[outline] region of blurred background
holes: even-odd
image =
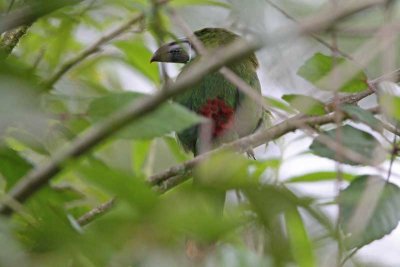
[[[222,187],[230,190],[225,219],[217,218],[208,209],[216,203],[204,200],[206,193],[193,189],[189,181],[159,197],[144,183],[145,179],[193,157],[183,151],[175,138],[174,133],[198,122],[198,117],[168,102],[163,108],[165,116],[158,112],[119,132],[79,159],[69,161],[51,183],[36,194],[13,216],[0,221],[0,266],[189,266],[193,264],[185,257],[184,244],[189,235],[207,242],[218,240],[216,251],[198,266],[400,266],[400,231],[398,227],[383,238],[361,246],[354,257],[340,265],[338,254],[343,252],[342,259],[352,250],[339,252],[338,241],[329,229],[335,228],[339,209],[336,200],[340,189],[344,189],[356,177],[364,174],[386,176],[390,167],[392,172],[391,183],[399,185],[400,165],[397,159],[390,165],[390,155],[377,167],[346,165],[314,154],[309,148],[315,137],[300,131],[293,132],[256,149],[256,163],[242,156],[222,155],[207,163],[210,178],[222,176],[219,169],[233,162],[239,166],[230,179],[237,182]],[[311,96],[323,102],[333,99],[335,93],[321,89],[298,74],[299,68],[316,53],[341,57],[346,53],[371,81],[383,78],[397,83],[399,62],[397,30],[400,12],[398,1],[380,1],[343,20],[338,20],[329,30],[308,35],[299,33],[299,29],[311,18],[322,17],[341,8],[375,1],[314,0],[280,1],[258,0],[240,1],[172,0],[165,4],[158,1],[134,0],[90,0],[63,6],[43,15],[42,11],[53,7],[45,1],[0,0],[4,24],[15,18],[20,10],[39,15],[33,22],[24,23],[27,30],[0,68],[0,131],[3,147],[0,153],[0,169],[3,195],[32,168],[46,162],[58,150],[69,146],[71,141],[121,106],[146,94],[156,94],[165,80],[175,79],[182,66],[174,64],[150,64],[151,54],[163,43],[185,36],[180,25],[170,16],[169,7],[194,31],[206,27],[220,27],[230,29],[246,38],[261,37],[266,45],[256,53],[260,64],[258,72],[265,101],[273,104],[272,124],[278,122],[297,113],[282,97],[291,93]],[[98,46],[70,69],[58,76],[60,70],[103,37],[139,14],[144,14],[142,19],[114,37]],[[109,200],[117,195],[117,203],[113,210],[84,227],[76,221],[88,211]],[[251,201],[239,201],[236,192],[241,189],[244,175],[269,185],[262,194],[253,188],[243,195]],[[382,143],[393,138],[391,132],[378,133],[362,122],[348,122],[352,126],[370,133]],[[364,109],[376,107],[379,100],[373,95],[361,100],[360,105]],[[338,184],[335,173],[339,168],[345,178]],[[399,204],[393,204],[393,216],[397,216]],[[335,129],[335,124],[320,127],[324,130]],[[293,203],[297,212],[286,212],[291,210]],[[177,118],[167,123],[172,116]]]

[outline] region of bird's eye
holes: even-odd
[[[179,53],[179,49],[174,49],[170,51],[170,53],[175,54]]]

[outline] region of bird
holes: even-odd
[[[215,71],[206,75],[195,85],[174,98],[175,102],[205,118],[207,122],[196,125],[177,133],[177,138],[185,150],[192,152],[196,156],[218,147],[225,143],[230,142],[253,133],[262,125],[265,118],[263,108],[240,90],[237,86],[231,83],[219,72]],[[191,42],[192,38],[183,38],[163,45],[155,51],[150,62],[179,63],[185,64],[176,79],[179,80],[182,74],[190,70],[190,66],[199,60],[201,56]],[[224,28],[204,28],[193,33],[195,38],[202,43],[203,48],[210,52],[224,53],[223,47],[241,38],[240,36]],[[258,61],[254,53],[253,53],[226,66],[244,81],[261,96],[261,86],[257,75]],[[225,200],[225,192],[218,189],[213,190],[208,188],[208,197],[214,199],[216,213],[222,214]],[[201,246],[195,243],[187,247],[194,247],[194,254],[203,254]]]
[[[205,139],[201,132],[202,124],[196,125],[177,133],[178,139],[186,151],[192,152],[195,156],[217,147],[224,143],[230,142],[255,132],[262,124],[265,115],[262,107],[242,92],[234,85],[227,81],[222,74],[217,71],[207,75],[198,83],[173,99],[176,102],[206,118],[210,124],[208,128],[210,137]],[[194,46],[187,37],[165,44],[156,50],[151,59],[151,62],[180,63],[185,64],[177,78],[178,81],[180,76],[191,68],[189,67],[200,59]],[[194,36],[202,43],[205,49],[210,50],[221,48],[242,37],[230,31],[223,28],[205,28],[194,32]],[[261,88],[257,73],[258,61],[254,53],[248,56],[230,64],[226,65],[261,96]],[[202,138],[211,143],[209,148],[203,149]]]

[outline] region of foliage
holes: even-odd
[[[111,130],[115,126],[110,118],[133,107],[138,108],[162,94],[167,96],[174,77],[166,77],[165,70],[174,73],[172,67],[160,67],[149,62],[155,46],[184,33],[174,14],[186,19],[191,27],[210,26],[228,26],[246,36],[263,37],[268,56],[258,54],[262,68],[258,75],[275,75],[282,67],[285,47],[305,44],[299,39],[289,44],[283,40],[298,38],[282,18],[276,20],[283,26],[279,30],[259,22],[267,20],[273,6],[261,0],[243,5],[244,1],[187,0],[157,1],[134,0],[54,1],[0,1],[0,29],[11,30],[6,27],[22,21],[27,28],[19,37],[2,34],[0,41],[0,177],[1,205],[8,202],[13,214],[3,213],[0,223],[0,266],[192,266],[193,262],[185,256],[185,240],[194,240],[209,250],[202,264],[209,266],[332,266],[366,264],[363,258],[352,257],[352,264],[345,257],[391,233],[399,221],[400,187],[395,183],[398,176],[398,141],[394,138],[400,118],[400,94],[384,92],[368,101],[381,109],[368,109],[360,100],[328,103],[326,98],[339,100],[369,92],[375,95],[381,77],[391,73],[377,68],[377,61],[389,58],[375,43],[375,36],[346,36],[353,25],[367,25],[372,28],[381,27],[382,9],[360,9],[355,11],[359,16],[344,15],[332,20],[321,21],[324,8],[310,5],[310,1],[281,1],[282,8],[305,22],[314,20],[321,23],[305,32],[315,34],[332,52],[321,46],[313,47],[314,54],[306,58],[301,56],[290,57],[290,71],[281,71],[274,84],[280,82],[280,93],[267,91],[274,86],[263,79],[266,98],[261,98],[271,111],[274,128],[260,126],[260,131],[282,130],[271,139],[265,138],[259,143],[267,142],[266,151],[256,153],[256,161],[229,149],[215,152],[209,157],[192,160],[176,140],[174,133],[205,121],[202,117],[165,98],[147,112],[107,136],[79,143],[80,138],[108,122]],[[50,180],[39,185],[28,179],[56,160],[56,170],[48,175]],[[32,194],[17,200],[8,201],[23,183],[32,186]],[[322,187],[327,184],[338,190],[333,197],[310,192],[310,186]],[[137,15],[139,20],[106,41],[104,37]],[[229,191],[224,214],[217,212],[221,201],[213,193]],[[152,177],[167,170],[174,174],[150,186]],[[62,159],[77,139],[81,152]],[[90,224],[82,224],[80,217],[97,211]],[[327,260],[324,254],[333,246],[337,247],[337,255]],[[251,138],[233,146],[240,149],[256,141]],[[338,168],[325,169],[319,166],[320,162],[330,162]],[[99,206],[115,198],[115,203],[104,211]],[[98,46],[84,57],[78,57],[97,42]],[[306,45],[316,45],[308,35]],[[392,64],[400,63],[395,52]],[[338,207],[339,213],[332,213],[330,207]],[[288,80],[294,90],[286,90]],[[196,175],[195,183],[186,179]],[[296,166],[292,160],[304,160]],[[271,156],[269,150],[280,150]]]

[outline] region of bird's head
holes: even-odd
[[[190,61],[196,56],[196,52],[189,40],[185,38],[164,45],[159,48],[153,55],[150,62],[158,62],[181,63],[186,63]],[[194,32],[194,35],[203,43],[204,47],[208,49],[212,49],[220,47],[228,44],[238,38],[239,36],[225,29],[221,28],[205,28]]]
[[[165,44],[158,49],[153,55],[150,62],[157,62],[180,63],[187,63],[195,56],[195,52],[190,43],[187,39],[183,39],[176,41]]]

